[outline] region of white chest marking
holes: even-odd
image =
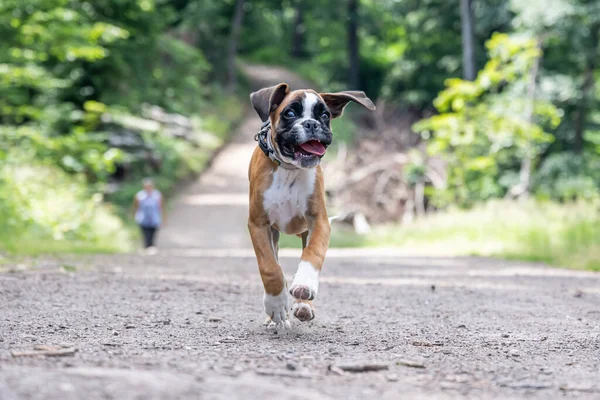
[[[278,168],[273,174],[273,179],[271,185],[264,193],[263,198],[263,206],[268,216],[271,225],[277,224],[280,230],[284,230],[287,224],[296,216],[304,216],[308,207],[308,199],[313,193],[316,176],[316,169],[300,170],[302,169],[289,170],[282,168]]]

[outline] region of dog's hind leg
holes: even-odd
[[[271,228],[271,241],[272,245],[273,253],[277,262],[279,263],[278,256],[279,246],[280,232],[276,229],[272,227]]]
[[[301,237],[302,241],[302,250],[304,250],[306,248],[308,240],[308,231],[307,231],[297,236]]]

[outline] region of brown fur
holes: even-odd
[[[330,231],[330,224],[327,216],[322,168],[316,165],[316,176],[312,194],[307,200],[307,209],[304,215],[294,216],[286,226],[271,225],[267,212],[264,208],[264,194],[272,184],[273,174],[279,167],[274,163],[257,147],[252,156],[249,168],[250,192],[250,199],[248,226],[265,291],[268,295],[277,296],[287,289],[287,283],[278,261],[278,231],[299,236],[302,240],[302,253],[301,260],[308,262],[319,272],[321,269],[329,243]],[[270,119],[271,127],[277,127],[281,113],[291,102],[303,100],[307,93],[313,93],[320,97],[330,109],[332,118],[339,117],[348,102],[353,101],[371,110],[376,108],[363,92],[346,92],[319,94],[311,90],[297,90],[290,93],[288,84],[281,84],[260,90],[251,94],[252,104],[263,121]],[[306,314],[306,308],[297,312],[296,317],[302,320],[314,319],[314,308],[310,300],[303,300],[295,293],[296,304],[305,303],[310,307],[310,314]],[[277,150],[276,129],[272,128],[271,146]]]
[[[272,236],[270,222],[263,206],[263,193],[268,189],[272,182],[272,174],[278,167],[257,147],[252,156],[249,169],[250,191],[250,202],[248,226],[256,255],[262,280],[266,293],[273,295],[281,293],[285,286],[285,279],[271,246]],[[302,235],[311,228],[312,232],[310,241],[303,250],[301,259],[309,262],[320,271],[329,242],[330,227],[326,212],[323,176],[321,167],[317,166],[316,178],[313,192],[308,201],[309,206],[306,215],[293,218],[285,227],[274,227],[281,232]]]

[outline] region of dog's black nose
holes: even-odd
[[[309,132],[313,132],[317,129],[318,125],[318,122],[314,120],[307,120],[302,123],[302,124],[305,129]]]

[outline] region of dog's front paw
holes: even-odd
[[[292,308],[293,315],[299,320],[304,322],[309,321],[315,318],[315,313],[314,308],[311,301],[300,300],[296,300]]]
[[[265,313],[267,314],[268,318],[265,324],[269,327],[278,326],[289,327],[290,323],[288,317],[288,312],[290,308],[289,296],[285,289],[276,296],[265,293],[264,298],[264,303]]]
[[[319,271],[313,267],[312,263],[305,261],[301,261],[299,265],[289,292],[295,298],[301,300],[312,300],[316,298],[318,292],[319,280],[318,282]]]

